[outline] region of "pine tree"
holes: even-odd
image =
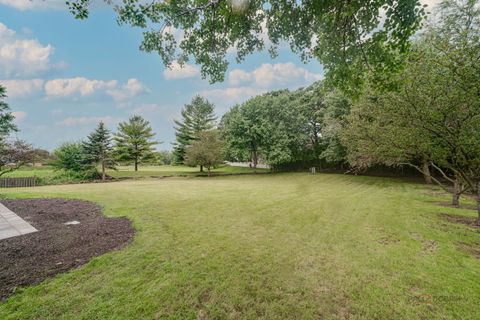
[[[4,141],[5,137],[9,135],[9,134],[18,130],[14,123],[14,117],[10,111],[10,106],[3,100],[7,97],[6,92],[6,88],[0,85],[0,143]]]
[[[88,136],[87,141],[83,142],[83,148],[87,161],[88,161],[96,165],[100,165],[102,173],[102,180],[105,181],[106,177],[106,169],[114,167],[114,162],[112,156],[113,147],[112,146],[112,140],[111,135],[109,131],[105,126],[103,122],[100,122],[97,128]]]
[[[138,164],[148,160],[154,159],[154,149],[151,147],[159,143],[156,141],[151,139],[156,135],[152,131],[152,129],[148,121],[138,115],[135,115],[129,118],[128,122],[123,122],[119,124],[118,131],[115,135],[114,139],[116,143],[114,152],[116,157],[119,161],[131,161],[134,163],[135,171],[138,171]]]
[[[214,128],[217,117],[215,116],[214,109],[214,105],[204,98],[197,95],[192,100],[190,104],[185,105],[181,112],[182,120],[175,120],[176,140],[174,144],[173,156],[175,164],[183,164],[185,160],[185,155],[186,149],[194,140],[198,140],[200,132],[208,131]]]

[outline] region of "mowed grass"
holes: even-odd
[[[114,178],[138,178],[178,176],[199,175],[200,173],[199,167],[176,166],[168,165],[155,166],[149,165],[141,165],[138,171],[134,171],[134,166],[117,166],[115,170],[108,170],[107,174]],[[59,171],[55,171],[52,167],[44,166],[46,167],[23,167],[18,170],[6,174],[2,177],[31,177],[35,176],[41,178],[50,178],[60,173]],[[258,169],[254,170],[250,168],[238,167],[234,167],[226,165],[222,165],[211,170],[213,174],[234,174],[255,173],[253,172],[262,173],[269,172],[269,169]],[[204,169],[204,175],[207,175],[206,169]]]
[[[95,258],[86,265],[32,287],[20,290],[0,306],[0,319],[409,319],[480,319],[480,260],[459,247],[479,245],[479,233],[464,226],[452,224],[443,220],[440,215],[445,212],[473,216],[476,212],[438,206],[435,202],[449,200],[445,195],[433,196],[431,190],[423,186],[381,178],[338,175],[277,174],[267,175],[127,181],[103,184],[54,186],[4,191],[10,197],[60,197],[85,199],[99,203],[107,216],[129,216],[137,231],[134,241],[124,249]]]
[[[163,165],[161,166],[140,166],[138,171],[134,171],[134,166],[119,166],[114,170],[109,170],[108,174],[115,178],[137,178],[150,177],[173,176],[180,176],[197,175],[201,174],[199,167],[176,166],[170,165]],[[252,168],[234,167],[226,165],[222,165],[211,170],[213,174],[236,174],[251,173],[255,172]],[[260,173],[269,172],[269,170],[263,169],[256,169],[256,172]],[[207,171],[205,168],[203,174],[207,176]]]

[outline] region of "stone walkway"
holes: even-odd
[[[6,207],[0,203],[0,240],[29,233],[36,232],[37,230],[24,220]]]

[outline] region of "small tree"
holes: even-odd
[[[106,169],[114,167],[114,162],[112,156],[113,148],[111,144],[111,135],[109,131],[105,126],[101,121],[95,131],[88,136],[87,141],[83,142],[83,150],[85,153],[86,160],[97,165],[101,166],[102,177],[102,181],[105,181],[106,177]]]
[[[56,169],[65,171],[69,174],[73,174],[74,177],[81,179],[93,179],[98,177],[98,173],[95,167],[92,162],[87,159],[86,154],[84,150],[82,142],[65,142],[61,146],[54,150],[54,155],[56,159],[52,164]]]
[[[154,151],[152,147],[153,146],[159,143],[159,142],[152,140],[155,135],[152,131],[152,129],[148,121],[138,115],[131,116],[128,121],[120,123],[118,127],[118,132],[115,134],[114,139],[116,143],[114,150],[115,157],[120,161],[132,161],[134,164],[135,171],[138,171],[138,164],[150,160],[154,159]]]
[[[13,141],[9,141],[3,142],[0,146],[0,176],[18,169],[22,166],[32,161],[33,155],[33,150],[31,145],[21,140],[17,140]]]
[[[223,142],[219,139],[219,135],[217,131],[206,131],[199,134],[199,139],[195,141],[189,146],[187,147],[185,155],[185,164],[189,166],[196,166],[200,165],[208,169],[208,176],[211,176],[211,168],[223,162]]]

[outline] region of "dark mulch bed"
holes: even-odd
[[[102,215],[100,207],[92,203],[78,200],[54,199],[27,199],[25,200],[4,200],[2,203],[36,228],[38,232],[6,239],[0,241],[0,300],[4,299],[13,293],[15,288],[37,283],[60,272],[64,272],[84,264],[94,257],[125,246],[133,236],[134,232],[130,221],[125,218],[108,218]],[[81,224],[67,225],[63,223],[76,220]]]

